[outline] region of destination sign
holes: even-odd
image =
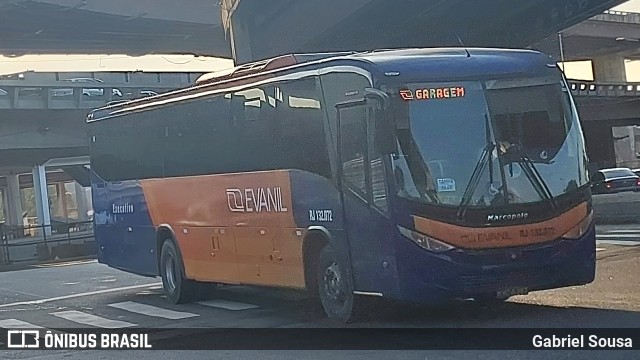
[[[409,90],[400,90],[400,95],[404,101],[418,100],[441,99],[460,98],[465,96],[465,87],[446,87],[444,88],[432,88],[416,89],[415,91]]]

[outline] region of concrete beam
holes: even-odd
[[[625,102],[615,98],[607,100],[600,100],[589,98],[577,98],[576,101],[578,105],[581,120],[586,123],[591,122],[601,122],[606,121],[615,122],[621,126],[624,124],[635,124],[640,125],[640,99],[625,99]]]

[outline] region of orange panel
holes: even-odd
[[[424,218],[413,216],[416,230],[419,232],[460,248],[477,249],[510,247],[541,243],[554,240],[566,234],[587,217],[587,203],[582,204],[553,219],[543,222],[524,225],[483,228],[471,228],[448,224]]]
[[[263,243],[257,231],[261,228],[295,228],[292,205],[290,179],[288,171],[269,171],[263,172],[211,175],[176,178],[145,180],[141,182],[152,220],[154,225],[169,224],[178,232],[188,229],[191,235],[178,234],[177,240],[183,255],[186,272],[190,278],[205,279],[212,281],[234,282],[239,281],[250,283],[270,284],[277,282],[280,266],[275,269],[271,268],[271,263],[263,260],[273,253],[272,239]],[[226,228],[228,232],[227,236],[213,239],[211,232],[214,227]],[[216,255],[212,256],[213,243],[217,241],[228,250],[213,251]],[[236,260],[240,266],[230,266]],[[236,244],[241,251],[236,254]]]
[[[201,281],[228,283],[232,283],[237,282],[238,271],[236,259],[234,238],[226,228],[216,228],[204,227],[202,228],[188,228],[188,235],[182,236],[181,240],[182,247],[193,250],[198,249],[200,253],[187,256],[183,254],[188,278]]]
[[[211,175],[176,178],[145,180],[141,182],[152,220],[155,226],[165,223],[174,226],[216,226],[223,227],[236,226],[295,227],[291,202],[291,189],[288,171],[269,171],[263,172]]]
[[[302,260],[302,236],[297,236],[296,229],[264,228],[235,228],[234,233],[236,240],[236,244],[239,274],[238,280],[242,283],[247,284],[277,286],[293,288],[304,288],[304,272]]]

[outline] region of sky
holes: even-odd
[[[189,55],[156,55],[137,57],[129,57],[125,55],[27,55],[14,58],[0,56],[0,74],[10,74],[28,70],[39,71],[57,71],[62,72],[66,71],[89,72],[118,71],[131,71],[140,70],[150,72],[213,72],[233,67],[233,62],[228,59],[197,57]],[[567,64],[565,70],[569,78],[589,80],[593,79],[590,62]],[[627,80],[640,82],[640,61],[628,61],[627,66]],[[640,0],[630,0],[613,10],[636,12],[640,12]]]

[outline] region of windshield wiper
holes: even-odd
[[[518,154],[517,164],[518,163],[538,194],[544,199],[548,201],[555,211],[558,207],[556,201],[548,186],[538,171],[533,162],[528,156],[520,141],[516,140],[504,155],[506,155],[514,149]]]
[[[493,163],[490,155],[495,147],[495,143],[491,140],[491,134],[488,116],[485,113],[485,130],[486,144],[480,157],[475,167],[464,193],[461,201],[459,205],[459,209],[457,215],[458,219],[463,219],[472,197],[476,190],[480,181],[481,176],[488,164],[490,167],[490,183],[493,184]]]

